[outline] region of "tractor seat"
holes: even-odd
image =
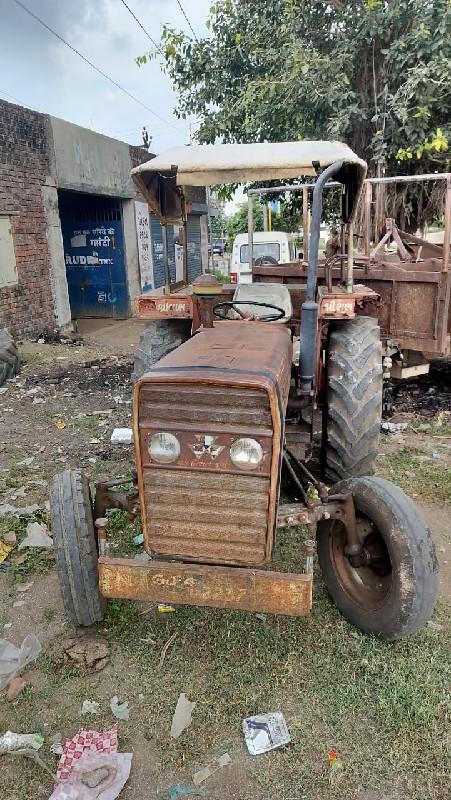
[[[262,304],[266,302],[285,311],[285,316],[276,322],[285,323],[291,319],[293,311],[290,293],[285,284],[261,282],[263,283],[239,284],[236,289],[233,296],[233,300],[243,302],[249,301],[249,306],[241,305],[239,310],[253,314],[259,315],[271,314],[271,309],[251,304],[253,300]]]

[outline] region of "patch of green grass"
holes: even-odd
[[[7,491],[9,489],[14,489],[21,488],[26,481],[30,474],[30,468],[26,465],[12,460],[8,469],[4,471],[0,472],[0,493]]]
[[[108,528],[108,540],[110,551],[110,555],[113,557],[132,555],[143,550],[143,544],[137,545],[133,543],[133,538],[142,533],[142,527],[140,517],[130,522],[127,517],[127,512],[116,509],[107,510],[107,517],[109,521]],[[129,484],[125,488],[130,489]]]
[[[424,419],[420,417],[411,421],[411,427],[414,429],[418,429],[422,425],[422,430],[426,435],[430,435],[438,439],[451,436],[451,418],[441,410],[434,419],[426,423]],[[427,429],[423,431],[423,426],[427,425]]]
[[[442,460],[432,458],[431,451],[422,447],[404,446],[397,451],[378,460],[377,474],[399,486],[410,495],[428,498],[433,498],[444,503],[451,503],[451,470],[447,469]],[[422,460],[429,457],[431,460]]]
[[[98,432],[99,428],[99,417],[96,415],[89,416],[82,416],[72,419],[72,425],[80,430],[90,432]]]
[[[48,357],[46,353],[42,351],[29,351],[22,349],[20,351],[21,366],[41,366],[48,363]]]
[[[33,573],[45,574],[54,566],[54,552],[52,549],[44,548],[27,547],[22,550],[18,549],[19,545],[25,537],[27,527],[30,522],[36,522],[43,523],[50,527],[50,513],[45,510],[41,510],[28,517],[20,517],[10,514],[0,517],[0,531],[9,532],[16,534],[16,543],[9,556],[12,565],[6,568],[6,573],[20,579],[24,576]]]
[[[241,719],[251,714],[280,709],[286,716],[293,745],[261,758],[253,770],[266,791],[265,797],[296,798],[301,796],[301,787],[308,789],[307,796],[313,800],[356,797],[359,789],[380,789],[383,782],[392,788],[395,781],[409,782],[409,800],[423,800],[425,784],[430,798],[442,798],[446,782],[451,780],[447,756],[450,739],[447,721],[451,712],[451,699],[448,689],[451,672],[451,629],[447,610],[441,609],[436,617],[444,628],[427,628],[405,641],[389,644],[356,633],[330,604],[321,585],[316,587],[312,614],[304,620],[266,615],[264,619],[242,612],[180,607],[173,614],[143,613],[139,604],[125,601],[110,601],[104,626],[112,644],[120,648],[131,674],[139,675],[138,685],[130,680],[122,692],[132,705],[140,691],[145,697],[139,723],[149,739],[159,744],[162,767],[174,771],[207,760],[206,754],[239,749]],[[192,724],[180,740],[172,741],[168,735],[173,711],[179,692],[184,692],[197,703]],[[328,753],[332,748],[338,750],[346,768],[339,783],[330,790]],[[176,636],[160,666],[162,650],[174,632]],[[134,735],[131,721],[121,729],[125,739]]]

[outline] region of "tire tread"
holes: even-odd
[[[51,489],[51,503],[52,527],[56,558],[63,600],[67,613],[74,624],[87,626],[102,620],[105,608],[105,601],[99,592],[98,579],[97,550],[92,515],[92,506],[87,478],[81,470],[66,470],[54,478]]]

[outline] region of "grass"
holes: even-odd
[[[40,510],[25,518],[9,514],[0,517],[0,539],[5,531],[16,534],[16,543],[9,556],[10,565],[6,569],[6,574],[20,581],[26,575],[35,574],[46,574],[54,565],[54,550],[32,547],[19,550],[18,546],[25,537],[27,527],[30,522],[44,523],[50,528],[50,513],[44,510]]]
[[[0,701],[0,717],[8,716],[8,727],[34,731],[36,720],[48,723],[44,731],[48,740],[56,731],[72,732],[84,698],[100,702],[101,714],[78,722],[106,726],[112,722],[108,699],[114,692],[130,702],[130,721],[120,723],[121,750],[131,748],[138,733],[148,741],[150,750],[157,753],[160,771],[172,775],[206,762],[212,757],[228,750],[234,759],[242,759],[241,720],[250,714],[272,710],[284,711],[292,739],[291,746],[247,762],[265,798],[295,799],[304,795],[311,800],[340,800],[357,797],[364,791],[386,789],[385,797],[395,797],[400,786],[410,800],[447,798],[451,783],[449,761],[451,700],[448,689],[451,675],[451,632],[447,610],[440,608],[435,618],[444,628],[427,628],[404,642],[387,645],[354,632],[331,605],[317,579],[313,613],[303,620],[267,615],[265,619],[241,612],[179,607],[174,614],[142,613],[142,606],[129,601],[110,601],[104,623],[99,626],[109,637],[114,653],[106,693],[98,676],[83,679],[67,668],[56,668],[46,656],[41,656],[37,666],[46,680],[45,688],[27,691],[21,702],[7,708],[3,697]],[[180,691],[197,703],[190,728],[175,742],[168,735],[172,714]],[[333,748],[338,751],[345,767],[339,781],[331,787],[328,754]],[[178,634],[160,667],[161,650],[174,632]],[[24,800],[33,795],[22,793]]]
[[[428,777],[429,765],[435,765],[435,798],[451,782],[446,755],[450,742],[447,726],[451,705],[448,687],[451,674],[451,631],[448,625],[439,631],[428,627],[405,642],[388,645],[354,632],[330,604],[318,579],[312,616],[300,620],[267,615],[263,620],[246,613],[182,607],[173,615],[143,614],[139,605],[120,601],[110,602],[104,627],[112,643],[120,648],[127,663],[140,678],[139,687],[130,687],[127,696],[132,701],[138,690],[151,700],[141,722],[150,738],[157,743],[163,768],[182,769],[186,763],[201,763],[207,752],[216,752],[219,746],[237,750],[241,720],[249,714],[280,709],[285,713],[294,745],[262,758],[256,773],[268,796],[287,798],[298,797],[300,785],[308,787],[308,798],[325,798],[329,780],[328,751],[336,748],[345,763],[345,772],[332,797],[353,797],[357,788],[378,788],[384,780],[391,785],[400,773],[409,784],[409,798],[423,798],[423,781]],[[191,728],[178,742],[169,741],[167,733],[177,696],[182,690],[198,703]],[[174,632],[178,634],[161,669],[158,665],[162,648]],[[416,775],[410,775],[413,753],[418,754]],[[131,724],[124,732],[126,738],[132,734]],[[447,624],[446,612],[437,618]]]
[[[101,727],[113,723],[108,698],[117,693],[131,705],[130,721],[120,723],[120,750],[132,749],[137,736],[143,737],[158,761],[160,773],[172,776],[206,763],[226,750],[237,760],[243,759],[264,798],[324,800],[363,799],[363,791],[385,791],[384,797],[395,797],[399,788],[409,800],[443,800],[451,791],[451,770],[449,763],[451,700],[449,689],[451,674],[451,627],[448,607],[438,608],[434,623],[405,641],[387,645],[353,630],[330,603],[319,575],[315,573],[315,594],[312,614],[304,619],[178,606],[175,613],[165,614],[131,601],[110,600],[104,622],[97,627],[108,636],[112,649],[112,662],[108,672],[82,679],[66,667],[58,669],[45,654],[36,663],[44,684],[41,689],[27,690],[22,700],[8,706],[0,696],[0,716],[11,730],[33,730],[42,726],[47,740],[58,730],[68,735],[85,723]],[[244,716],[276,709],[285,713],[293,744],[254,760],[244,757],[240,727]],[[173,711],[180,691],[196,702],[192,725],[177,741],[170,739],[169,732]],[[280,540],[281,557],[293,567],[302,559],[302,529],[283,533]],[[23,765],[13,792],[8,776],[4,788],[9,798],[28,800],[38,769]],[[110,536],[129,553],[135,528],[126,524],[123,512],[110,512]],[[333,748],[339,752],[345,768],[331,787],[328,754]],[[78,716],[84,698],[99,701],[102,712],[91,719]],[[162,649],[175,632],[176,636],[160,666]]]
[[[81,677],[68,667],[57,667],[45,653],[33,669],[39,680],[10,705],[0,693],[0,729],[31,731],[41,729],[47,738],[43,759],[53,767],[47,744],[56,731],[69,736],[84,724],[107,728],[114,720],[108,706],[113,693],[130,702],[130,721],[119,723],[120,751],[135,749],[139,740],[145,740],[150,785],[140,800],[156,798],[151,777],[164,776],[170,787],[195,770],[226,750],[243,769],[254,787],[252,796],[273,800],[396,800],[443,800],[451,796],[451,768],[449,757],[451,742],[451,615],[449,606],[437,607],[433,623],[405,641],[387,644],[358,633],[341,616],[329,600],[316,567],[313,610],[307,618],[293,618],[178,606],[174,613],[160,614],[155,605],[116,600],[109,601],[105,620],[96,627],[110,639],[111,665],[100,675]],[[445,458],[433,459],[431,453],[441,442],[422,438],[420,446],[407,445],[380,458],[378,472],[413,495],[450,502],[451,480]],[[240,722],[247,715],[280,709],[286,718],[293,742],[287,747],[254,759],[244,754]],[[27,760],[13,763],[3,759],[2,792],[10,800],[32,800],[44,786],[51,793],[48,776]],[[130,523],[124,511],[109,511],[109,536],[114,556],[133,554],[143,549],[131,540],[141,531],[139,522]],[[305,530],[281,531],[272,568],[303,569]],[[196,702],[192,724],[176,742],[169,737],[172,714],[180,691]],[[44,513],[23,521],[11,515],[0,520],[2,529],[14,530],[20,542],[29,520],[49,521]],[[40,567],[37,554],[29,550],[24,563],[13,570],[16,580]],[[94,717],[79,716],[83,699],[98,700],[102,712]],[[330,771],[328,752],[337,749],[344,767],[337,777]],[[55,598],[41,611],[44,623],[52,622],[55,614]],[[225,771],[223,797],[248,799],[244,790],[229,796]],[[124,790],[124,800],[139,800],[132,785]],[[161,665],[163,648],[175,633],[174,638]],[[44,553],[43,569],[52,564]]]
[[[109,521],[108,528],[108,539],[110,550],[110,556],[115,557],[133,555],[143,550],[143,544],[137,545],[133,543],[133,538],[142,533],[142,529],[141,520],[138,518],[133,521],[127,520],[127,512],[115,509],[107,511],[107,517]],[[129,484],[125,488],[130,489]]]
[[[378,460],[378,474],[397,485],[413,497],[432,498],[443,503],[451,503],[451,471],[444,462],[443,458],[433,458],[431,449],[420,447],[405,445],[395,452],[386,455]]]

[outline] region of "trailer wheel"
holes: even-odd
[[[382,410],[382,350],[379,327],[376,320],[368,317],[357,317],[352,320],[334,322],[330,329],[326,359],[327,393],[322,450],[322,464],[326,479],[334,481],[355,476],[368,475],[374,472],[378,448]]]
[[[93,521],[92,503],[87,479],[82,470],[67,470],[54,477],[51,489],[50,501],[52,522],[52,529],[56,560],[64,606],[72,623],[79,625],[88,626],[103,619],[106,603],[99,590],[98,579],[98,557],[96,537]]]
[[[9,334],[7,330],[0,330],[0,387],[9,379],[13,377],[18,373],[20,365],[20,359],[18,350],[11,335]]]
[[[319,562],[328,591],[340,611],[356,628],[385,640],[396,640],[413,633],[425,624],[433,612],[438,589],[438,567],[434,547],[429,530],[415,504],[399,488],[380,478],[364,477],[342,481],[333,487],[332,494],[339,494],[351,491],[354,499],[359,537],[363,545],[367,564],[354,569],[345,553],[346,536],[343,523],[337,520],[322,521],[318,524],[317,541]]]
[[[191,320],[179,319],[162,319],[148,321],[145,329],[141,335],[138,348],[135,354],[134,369],[132,376],[133,384],[155,363],[178,347],[190,337],[191,327]]]

